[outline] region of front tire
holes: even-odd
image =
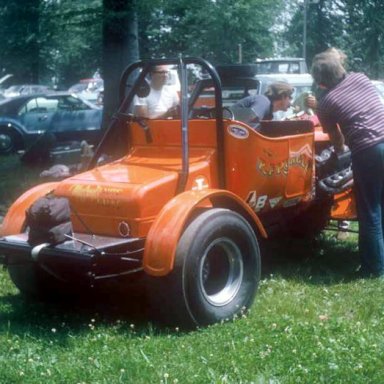
[[[15,134],[12,130],[5,128],[0,128],[0,155],[3,155],[12,153],[16,151],[17,138]]]
[[[254,299],[260,278],[260,252],[255,234],[248,222],[241,215],[226,209],[211,209],[196,217],[186,228],[178,243],[174,268],[168,276],[162,278],[156,277],[151,278],[150,299],[157,315],[163,322],[186,327],[202,326],[230,319],[250,307]]]

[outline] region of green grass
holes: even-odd
[[[6,208],[19,196],[30,187],[43,182],[38,176],[45,167],[41,166],[28,167],[22,164],[21,163],[17,155],[12,156],[0,156],[0,216],[3,216],[6,212]]]
[[[12,285],[5,271],[0,272],[0,383],[272,383],[384,383],[384,306],[383,283],[378,280],[356,280],[351,277],[358,264],[355,235],[345,242],[337,242],[332,234],[320,237],[315,247],[300,241],[277,245],[267,251],[263,278],[257,297],[250,313],[232,321],[187,333],[177,329],[164,328],[151,323],[145,312],[145,302],[126,298],[119,300],[108,297],[98,300],[92,298],[63,303],[49,304],[26,301]]]
[[[49,304],[25,300],[10,281],[7,271],[0,269],[0,384],[25,383],[101,384],[128,383],[231,383],[279,384],[293,383],[384,383],[384,282],[376,279],[360,280],[354,278],[353,273],[359,265],[355,235],[351,235],[346,241],[337,241],[333,232],[327,232],[319,237],[316,243],[293,240],[271,244],[263,253],[263,276],[256,300],[249,313],[232,321],[186,333],[176,328],[171,329],[152,324],[147,314],[145,300],[136,293],[118,298],[115,292],[101,297],[79,296],[76,300]],[[16,175],[24,177],[23,185],[35,183],[33,173],[23,174],[15,164],[14,174],[0,180],[0,191],[8,200],[15,198],[22,185],[15,183],[16,189],[8,188]]]

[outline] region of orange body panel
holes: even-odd
[[[47,183],[39,185],[29,190],[19,197],[12,205],[8,211],[3,221],[2,225],[0,229],[0,236],[5,236],[17,234],[22,232],[25,222],[25,212],[39,197],[43,196],[56,188],[57,182],[52,183]]]
[[[73,212],[72,219],[73,227],[75,232],[85,233],[90,231],[95,234],[110,236],[122,236],[119,232],[119,223],[126,222],[130,228],[129,236],[136,237],[145,237],[152,223],[165,204],[176,195],[179,176],[181,169],[181,147],[180,122],[171,120],[149,122],[153,139],[152,143],[147,143],[142,128],[136,124],[132,126],[132,148],[127,156],[115,162],[72,177],[60,183],[55,191],[56,195],[69,198]],[[217,185],[217,157],[215,145],[216,133],[214,122],[209,122],[203,127],[197,123],[191,124],[190,139],[191,146],[189,156],[190,160],[188,177],[186,186],[187,190],[206,188]]]
[[[144,269],[148,274],[156,276],[162,276],[168,274],[173,268],[177,245],[186,223],[187,219],[195,208],[205,202],[214,201],[216,197],[226,198],[245,210],[248,214],[254,220],[261,235],[266,237],[265,231],[259,219],[245,203],[235,195],[227,191],[206,189],[198,191],[188,191],[178,195],[171,200],[163,209],[157,217],[148,234],[144,254]]]
[[[226,126],[225,146],[226,150],[226,169],[227,189],[246,200],[256,212],[264,212],[284,206],[296,205],[302,201],[306,201],[311,198],[314,180],[313,165],[314,153],[314,134],[312,133],[274,138],[270,138],[262,135],[240,122],[231,122],[227,121]]]
[[[182,159],[180,120],[149,120],[148,124],[153,140],[147,143],[144,131],[138,124],[132,124],[132,148],[127,156],[115,162],[73,177],[60,183],[56,189],[55,194],[69,198],[74,212],[72,219],[75,232],[91,232],[95,234],[110,236],[120,236],[119,225],[123,222],[128,223],[131,237],[145,237],[152,223],[162,208],[176,195]],[[265,137],[242,123],[225,120],[225,165],[226,189],[238,196],[249,204],[255,212],[265,212],[287,206],[295,205],[311,199],[314,179],[313,169],[314,137],[313,133],[275,138]],[[215,119],[209,120],[190,120],[189,125],[189,172],[185,190],[196,190],[218,187],[216,135]]]

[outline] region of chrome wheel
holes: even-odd
[[[227,238],[219,238],[210,244],[203,256],[200,263],[200,283],[204,298],[211,304],[215,306],[222,306],[227,304],[235,297],[239,290],[243,279],[243,261],[240,249],[233,241]]]

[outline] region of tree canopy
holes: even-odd
[[[141,0],[88,0],[80,2],[73,0],[24,0],[22,6],[18,0],[0,0],[0,32],[3,40],[0,46],[0,74],[13,73],[17,82],[32,82],[49,83],[56,80],[63,87],[67,87],[81,78],[90,77],[96,70],[105,67],[105,46],[113,40],[113,33],[105,28],[105,20],[112,18],[119,29],[129,31],[135,22],[138,36],[136,43],[140,54],[136,56],[130,48],[124,49],[121,45],[117,48],[125,58],[124,63],[138,58],[179,56],[179,54],[201,56],[216,64],[221,63],[253,62],[257,57],[285,55],[301,56],[303,51],[304,4],[307,5],[307,60],[309,65],[313,55],[332,45],[347,52],[351,69],[363,70],[372,77],[383,77],[383,33],[384,3],[380,0],[242,0]]]
[[[245,62],[253,62],[256,57],[269,56],[273,54],[274,46],[274,37],[271,33],[271,29],[279,13],[279,6],[284,2],[280,0],[215,0],[196,0],[192,2],[188,0],[180,0],[176,2],[164,0],[158,0],[151,8],[143,7],[139,19],[141,42],[141,53],[143,57],[156,56],[168,56],[178,54],[201,56],[215,63],[236,63],[241,59]],[[243,52],[240,59],[239,52]]]

